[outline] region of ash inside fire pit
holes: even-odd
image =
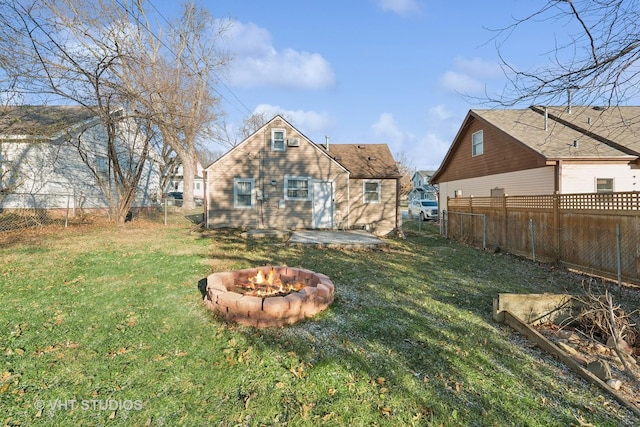
[[[334,285],[328,276],[308,270],[283,266],[267,266],[257,268],[218,273],[208,276],[204,301],[208,308],[217,313],[227,320],[258,327],[281,326],[294,323],[302,319],[311,317],[326,309],[334,300]]]

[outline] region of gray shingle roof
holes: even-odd
[[[4,106],[0,107],[0,139],[55,139],[62,133],[73,127],[77,126],[94,117],[95,113],[90,112],[87,108],[77,106]]]
[[[513,137],[522,143],[549,159],[626,157],[634,154],[615,143],[631,143],[634,132],[630,129],[623,130],[620,125],[620,116],[611,113],[604,115],[590,107],[574,107],[571,114],[567,113],[565,107],[547,107],[548,118],[546,131],[545,126],[544,109],[540,107],[533,107],[528,109],[508,110],[471,110],[472,113]],[[640,107],[618,107],[618,111],[628,108],[640,113]],[[605,135],[616,138],[615,142],[607,141]],[[588,122],[592,123],[586,127]]]

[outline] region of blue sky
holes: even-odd
[[[482,97],[485,92],[501,93],[506,81],[502,70],[492,30],[513,24],[513,17],[523,18],[544,5],[544,1],[493,0],[489,1],[403,0],[272,0],[202,0],[201,4],[216,18],[229,18],[234,20],[224,43],[234,59],[217,90],[224,97],[222,105],[227,123],[238,124],[252,112],[267,111],[269,117],[281,112],[298,129],[314,142],[323,143],[327,134],[332,143],[387,143],[396,158],[403,157],[416,169],[437,169],[469,109],[489,107],[462,94]],[[543,65],[554,45],[554,37],[565,36],[568,30],[561,22],[540,22],[528,24],[509,36],[500,49],[505,58],[520,68],[531,69]],[[176,14],[176,2],[168,0],[151,0],[152,4],[168,19]]]

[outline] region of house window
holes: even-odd
[[[290,200],[310,200],[309,188],[309,184],[310,178],[306,177],[285,177],[285,182],[284,189],[285,199]]]
[[[381,182],[376,180],[377,181],[363,181],[363,203],[379,203],[381,200]]]
[[[285,129],[272,129],[271,134],[271,151],[285,151]]]
[[[614,179],[612,178],[596,178],[596,192],[599,193],[612,193],[614,190]]]
[[[201,188],[201,183],[199,182],[195,182],[194,185],[194,189],[196,190],[200,190]]]
[[[107,157],[103,156],[96,156],[96,170],[99,175],[107,176],[108,172],[108,161]]]
[[[483,154],[483,131],[481,130],[472,134],[472,156],[478,156],[482,154]]]
[[[253,208],[254,204],[253,191],[255,187],[255,180],[248,178],[234,178],[234,208]]]

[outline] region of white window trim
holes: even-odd
[[[472,157],[476,157],[482,155],[484,151],[484,141],[483,130],[479,130],[481,131],[474,132],[471,137],[472,153]],[[476,145],[475,143],[474,145],[474,136],[480,134],[481,136],[481,143]],[[481,150],[478,154],[476,151],[476,147],[480,147]]]
[[[614,178],[610,178],[596,177],[594,180],[594,191],[597,193],[601,194],[605,194],[615,192],[615,180]],[[599,179],[606,180],[611,180],[611,190],[603,191],[598,191],[598,181]]]
[[[251,178],[234,178],[234,186],[233,190],[234,200],[234,208],[239,209],[251,209],[255,208],[255,179]],[[251,202],[250,206],[244,205],[238,205],[237,182],[250,182],[251,188]]]
[[[305,176],[284,176],[284,200],[291,200],[306,201],[311,200],[312,194],[311,195],[312,189],[312,181],[311,177]],[[288,196],[288,184],[289,180],[294,180],[307,181],[308,189],[308,194],[306,198],[298,197],[292,197]]]
[[[382,181],[380,180],[364,180],[362,189],[363,191],[363,202],[364,204],[368,204],[381,203]],[[377,185],[377,200],[373,201],[368,201],[366,198],[366,184],[368,183],[376,183]]]
[[[286,130],[282,128],[273,128],[271,131],[271,150],[274,151],[285,151],[286,143]],[[283,137],[282,138],[282,148],[277,148],[275,145],[275,133],[277,132],[282,132]]]

